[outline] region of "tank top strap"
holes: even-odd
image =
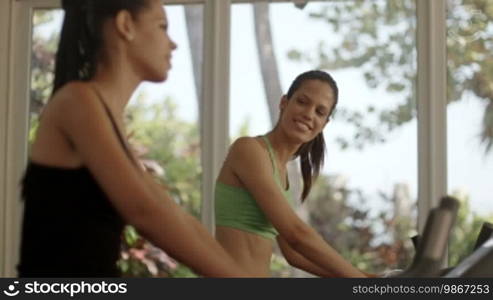
[[[123,137],[109,108],[105,102],[103,97],[99,90],[94,86],[92,86],[95,92],[103,106],[108,116],[119,141],[125,152],[129,158],[132,162],[134,165],[138,166],[137,162],[136,162],[127,146]]]
[[[280,180],[280,177],[279,172],[277,166],[276,157],[272,146],[269,140],[266,135],[263,135],[262,138],[265,142],[267,146],[269,154],[274,171],[274,176],[278,179]]]

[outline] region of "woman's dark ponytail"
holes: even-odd
[[[310,192],[313,182],[318,176],[323,165],[325,156],[325,142],[323,132],[320,132],[314,139],[302,145],[295,154],[295,157],[300,157],[300,164],[303,181],[303,189],[301,197],[303,203]],[[334,79],[326,72],[318,70],[313,70],[301,74],[294,80],[289,89],[287,95],[289,101],[293,95],[300,87],[303,82],[307,80],[319,80],[328,84],[331,88],[334,94],[334,104],[329,113],[329,118],[336,106],[338,101],[338,88]]]
[[[61,87],[67,83],[74,80],[90,80],[95,74],[100,52],[103,46],[102,26],[106,19],[115,16],[120,10],[127,10],[134,15],[141,9],[147,5],[148,0],[62,0],[62,4],[65,14],[58,48],[56,56],[54,85],[52,95]]]
[[[312,140],[302,145],[297,152],[295,156],[299,156],[302,176],[304,185],[303,186],[302,196],[301,198],[303,202],[308,195],[311,189],[313,181],[317,178],[319,174],[324,162],[325,150],[325,143],[323,133],[321,132]]]
[[[54,84],[52,95],[62,86],[67,83],[74,80],[86,80],[91,78],[95,71],[95,60],[94,49],[96,45],[91,44],[92,40],[88,28],[88,14],[89,12],[88,1],[70,0],[63,0],[62,4],[65,14],[58,48],[56,56],[56,60]]]

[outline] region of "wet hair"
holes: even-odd
[[[65,15],[58,48],[56,56],[56,60],[54,84],[52,95],[61,87],[68,82],[75,80],[89,80],[94,76],[97,64],[103,44],[103,25],[106,20],[117,15],[120,10],[127,10],[134,18],[143,8],[148,7],[149,0],[62,0],[62,5]]]
[[[308,142],[301,145],[295,154],[295,158],[299,157],[303,182],[303,189],[301,197],[302,201],[304,201],[308,195],[311,189],[313,180],[317,178],[324,162],[325,150],[325,142],[323,132],[320,132],[315,138]],[[297,76],[291,85],[286,96],[289,101],[296,91],[301,87],[302,83],[308,80],[318,80],[326,83],[330,86],[333,93],[334,100],[334,104],[330,110],[327,118],[329,118],[333,112],[338,102],[338,88],[336,83],[330,74],[320,70],[311,70]]]

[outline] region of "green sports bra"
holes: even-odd
[[[216,225],[219,226],[229,227],[245,231],[259,235],[269,239],[274,239],[278,235],[277,231],[267,218],[250,192],[243,188],[227,185],[220,182],[216,181],[215,192],[215,211]],[[262,136],[267,146],[274,171],[274,177],[275,181],[281,190],[284,196],[292,206],[293,202],[292,196],[289,190],[285,190],[282,186],[278,169],[276,165],[275,154],[270,143],[266,136]]]

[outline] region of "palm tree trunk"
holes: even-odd
[[[185,14],[189,44],[192,58],[192,64],[195,87],[199,109],[200,112],[202,109],[202,98],[201,93],[202,89],[202,76],[203,54],[203,39],[204,9],[202,5],[195,5],[185,5]],[[197,123],[201,125],[201,122]]]

